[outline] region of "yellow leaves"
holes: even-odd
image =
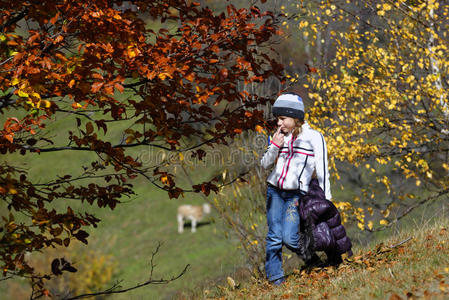
[[[334,204],[338,209],[343,210],[347,210],[352,208],[352,207],[351,203],[347,202],[335,202]]]
[[[233,290],[237,288],[238,286],[238,284],[236,284],[235,280],[229,276],[227,278],[228,287],[229,286],[231,290]]]
[[[389,222],[387,220],[383,219],[379,221],[380,225],[381,225],[385,226],[389,224]]]
[[[18,90],[17,95],[20,97],[28,98],[29,96],[30,95],[23,90]]]
[[[406,83],[410,84],[411,82],[415,80],[415,76],[414,75],[410,75],[408,78],[407,76]]]
[[[133,45],[129,45],[126,51],[126,55],[130,58],[133,58],[139,55],[141,52],[138,48]]]
[[[160,181],[164,184],[168,184],[169,182],[168,176],[162,176],[160,179]]]
[[[360,222],[358,222],[357,225],[358,228],[363,231],[365,228],[364,224]]]
[[[75,102],[73,103],[72,104],[72,108],[76,109],[84,107],[80,104],[81,103]]]
[[[126,141],[125,139],[126,144],[130,144],[135,140],[135,136],[131,135],[129,136],[127,136]]]
[[[51,102],[47,100],[41,100],[39,101],[38,101],[36,105],[33,107],[39,108],[37,109],[42,108],[49,108],[51,106]]]
[[[382,165],[383,165],[387,164],[390,159],[388,158],[378,157],[377,159],[376,157],[376,162]]]
[[[388,3],[384,3],[381,5],[379,4],[377,5],[378,9],[380,7],[383,9],[381,10],[388,11],[392,9],[392,5]]]
[[[300,30],[301,29],[309,26],[309,22],[306,20],[302,20],[302,22],[301,20],[298,26]]]
[[[309,110],[308,121],[315,128],[324,128],[324,135],[328,146],[329,160],[344,161],[363,168],[363,173],[376,173],[376,184],[372,192],[363,195],[369,201],[376,201],[375,193],[392,193],[389,175],[383,176],[386,169],[394,168],[406,179],[410,179],[419,186],[430,179],[435,179],[442,168],[449,172],[449,163],[436,165],[430,164],[430,158],[416,152],[425,145],[438,151],[444,147],[441,143],[444,132],[434,134],[430,128],[446,128],[441,119],[445,119],[442,104],[449,105],[449,89],[437,89],[437,83],[443,80],[442,75],[449,66],[447,59],[447,44],[442,38],[443,34],[430,27],[426,29],[416,22],[421,16],[430,21],[429,11],[437,1],[431,1],[418,8],[412,8],[419,10],[419,15],[414,11],[407,11],[403,19],[396,18],[400,4],[393,1],[382,1],[375,7],[381,17],[377,16],[372,17],[385,23],[379,24],[379,30],[374,28],[368,31],[355,22],[341,30],[325,36],[326,42],[335,43],[335,59],[326,62],[329,69],[324,72],[308,76],[307,89],[314,104]],[[310,11],[310,17],[299,19],[297,23],[297,30],[307,31],[309,46],[314,47],[310,42],[317,41],[312,28],[322,28],[325,20],[329,19],[326,15],[334,14],[333,22],[338,22],[339,9],[330,1],[317,6],[317,11]],[[441,21],[441,12],[434,12],[439,15],[435,20]],[[330,163],[334,173],[339,171]],[[435,39],[431,46],[428,38]],[[331,26],[329,32],[339,27]],[[369,156],[370,160],[368,166],[366,160]],[[413,17],[408,19],[407,12]],[[433,67],[440,68],[436,72]],[[359,228],[363,224],[360,220]]]
[[[170,73],[164,72],[162,73],[161,73],[157,75],[161,80],[165,80],[168,76],[171,80],[173,77]]]
[[[11,82],[11,84],[12,86],[17,85],[20,81],[16,76]]]

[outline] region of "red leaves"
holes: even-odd
[[[193,185],[192,187],[195,193],[196,192],[201,192],[205,194],[205,196],[208,196],[210,193],[210,191],[215,191],[213,192],[218,193],[219,190],[218,187],[210,182],[205,182],[198,185]]]

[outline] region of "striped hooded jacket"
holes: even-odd
[[[325,193],[326,199],[331,200],[331,196],[329,176],[326,143],[321,133],[312,129],[306,122],[302,127],[302,132],[294,139],[291,134],[284,136],[284,145],[277,145],[272,142],[269,144],[267,150],[261,160],[261,164],[263,168],[268,169],[277,161],[276,166],[268,177],[267,182],[276,187],[283,190],[300,190],[307,193],[309,188],[309,184],[315,171],[320,186]]]

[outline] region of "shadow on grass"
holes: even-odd
[[[210,221],[200,221],[202,222],[197,222],[196,227],[197,228],[207,225],[210,225],[214,222]],[[190,222],[186,222],[184,225],[184,229],[189,228],[190,231],[192,227],[192,223]]]

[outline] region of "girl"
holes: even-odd
[[[304,105],[300,96],[290,93],[279,95],[272,108],[272,114],[278,118],[278,128],[272,138],[267,150],[261,160],[262,167],[266,169],[270,167],[276,162],[275,167],[267,179],[267,215],[268,231],[266,239],[266,258],[265,269],[269,281],[277,285],[281,284],[285,280],[282,266],[282,249],[283,245],[300,255],[299,238],[298,230],[300,219],[297,208],[299,200],[307,193],[312,176],[315,172],[320,186],[325,193],[326,199],[331,200],[326,144],[322,134],[312,129],[304,120]]]

